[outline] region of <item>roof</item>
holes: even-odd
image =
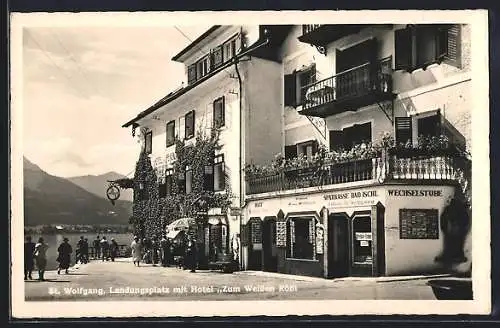
[[[192,49],[199,43],[209,35],[221,27],[221,25],[214,25],[196,39],[193,41],[186,47],[173,57],[172,58],[173,61],[179,61],[180,58],[190,50]]]

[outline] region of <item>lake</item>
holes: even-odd
[[[47,270],[53,270],[58,268],[58,262],[56,261],[58,254],[57,249],[62,242],[64,237],[67,237],[69,240],[69,244],[73,247],[73,252],[71,258],[71,265],[75,264],[75,254],[76,246],[79,240],[82,235],[87,238],[89,243],[89,247],[93,247],[93,242],[97,235],[98,234],[91,234],[78,233],[74,234],[68,233],[69,234],[64,234],[44,235],[42,236],[49,247],[47,251]],[[133,235],[129,233],[118,233],[114,234],[110,233],[111,234],[105,234],[107,240],[110,241],[112,237],[116,240],[119,245],[130,245],[133,239]],[[35,244],[40,236],[40,235],[32,235],[32,240]],[[102,238],[102,234],[99,236]],[[35,269],[36,272],[36,266]]]

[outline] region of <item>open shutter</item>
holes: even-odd
[[[296,91],[297,84],[296,79],[296,75],[297,74],[293,73],[292,74],[288,74],[284,76],[284,100],[285,106],[290,106],[295,107],[296,105],[297,96]]]
[[[310,78],[309,83],[313,83],[317,81],[317,76],[316,63],[313,63],[310,68]]]
[[[239,54],[241,52],[242,48],[242,37],[241,33],[237,35],[235,42],[235,54]]]
[[[185,117],[183,116],[179,118],[179,139],[182,140],[185,138]]]
[[[459,68],[461,68],[461,26],[458,24],[454,24],[447,29],[447,37],[446,62]]]
[[[188,84],[191,84],[195,82],[196,80],[196,64],[193,64],[188,67]]]
[[[396,117],[395,120],[395,140],[397,144],[403,143],[404,144],[408,142],[408,141],[412,142],[412,118],[410,117]]]
[[[343,135],[343,131],[341,130],[332,130],[330,131],[329,132],[329,141],[330,151],[337,150],[342,147],[343,147],[344,140]]]
[[[405,29],[395,30],[395,70],[410,70],[412,66],[412,31],[410,27]]]
[[[290,146],[285,146],[285,158],[287,159],[296,158],[297,156],[297,146],[295,145],[288,145]]]

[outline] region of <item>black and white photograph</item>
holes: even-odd
[[[55,13],[12,14],[11,19],[11,208],[12,315],[22,318],[79,317],[373,314],[485,314],[490,312],[490,264],[488,25],[486,10],[434,11],[406,11]]]

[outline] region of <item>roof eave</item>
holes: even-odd
[[[182,57],[204,39],[215,31],[221,27],[221,25],[214,25],[211,27],[196,39],[193,41],[186,47],[173,57],[171,59],[172,61],[181,62],[183,61]]]

